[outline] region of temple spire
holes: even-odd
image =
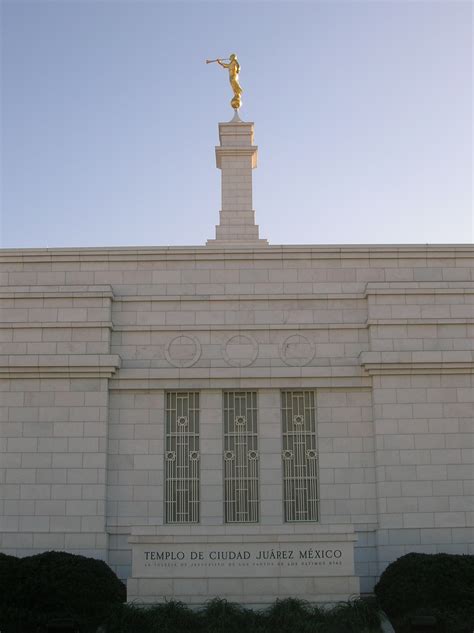
[[[220,145],[216,147],[216,164],[222,174],[222,204],[220,212],[220,221],[216,228],[216,237],[207,241],[207,245],[240,245],[257,246],[268,245],[268,241],[264,239],[259,239],[259,229],[255,222],[255,213],[252,207],[252,171],[257,165],[257,147],[253,145],[254,123],[240,121],[237,110],[233,120],[227,123],[219,123],[219,131]]]

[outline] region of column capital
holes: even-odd
[[[228,157],[232,158],[237,157],[247,157],[251,158],[251,165],[252,169],[257,167],[258,146],[238,147],[216,146],[215,150],[216,154],[216,165],[218,169],[222,169],[222,157]]]

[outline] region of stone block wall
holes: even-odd
[[[193,533],[223,529],[222,450],[222,390],[252,389],[258,392],[261,529],[285,528],[282,509],[281,389],[311,389],[316,395],[319,460],[320,524],[353,526],[358,535],[355,566],[366,592],[389,561],[408,551],[473,551],[474,287],[473,246],[297,247],[7,250],[0,253],[1,309],[0,348],[0,549],[21,554],[55,548],[105,557],[125,579],[131,564],[129,536],[135,526],[160,526],[169,532],[174,528],[164,525],[164,439],[165,395],[168,390],[200,391],[201,443],[201,524],[187,528]]]
[[[107,559],[107,534],[105,522],[107,448],[107,412],[108,396],[106,380],[98,378],[19,378],[0,381],[0,396],[2,407],[0,475],[1,486],[0,515],[0,540],[2,551],[17,555],[25,555],[42,550],[61,549]]]
[[[0,480],[3,484],[0,499],[0,548],[8,553],[24,555],[47,549],[65,549],[107,559],[107,535],[105,518],[108,416],[108,378],[118,365],[118,357],[110,356],[111,302],[111,287],[56,285],[65,282],[65,272],[46,272],[40,263],[28,271],[18,271],[16,264],[8,275],[10,283],[0,295],[1,319],[0,395],[2,420],[0,438]]]

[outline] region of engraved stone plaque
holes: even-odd
[[[194,578],[206,576],[226,577],[309,576],[346,576],[354,573],[353,562],[353,542],[320,543],[310,542],[295,543],[285,542],[265,543],[222,543],[210,544],[206,543],[194,544],[187,543],[171,544],[135,544],[133,552],[133,577],[181,577]]]
[[[312,601],[328,602],[348,599],[359,592],[359,580],[354,571],[354,532],[340,530],[330,534],[317,529],[315,534],[261,534],[242,537],[222,534],[189,536],[165,534],[138,534],[129,538],[133,549],[132,577],[128,581],[128,600],[151,603],[175,599],[191,604],[202,604],[210,598],[217,596],[244,604],[262,605],[271,603],[277,598],[293,596]]]

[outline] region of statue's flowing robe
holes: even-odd
[[[242,93],[242,89],[239,83],[238,78],[237,63],[234,61],[229,64],[229,78],[232,89],[235,95],[240,97]]]

